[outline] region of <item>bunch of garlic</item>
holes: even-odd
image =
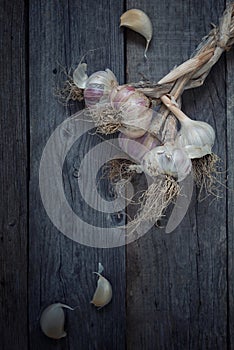
[[[152,119],[153,111],[149,108],[150,102],[146,96],[132,87],[127,85],[119,86],[116,78],[112,71],[108,69],[104,71],[100,71],[93,73],[89,78],[86,73],[86,63],[81,63],[74,72],[74,81],[77,86],[84,89],[84,97],[85,103],[89,110],[90,114],[99,130],[108,134],[119,130],[126,135],[133,138],[138,138],[145,134],[149,127]]]

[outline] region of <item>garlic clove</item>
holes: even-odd
[[[66,337],[67,333],[64,330],[65,316],[63,308],[68,308],[66,309],[74,310],[74,309],[67,305],[59,303],[55,303],[50,305],[42,312],[40,319],[40,324],[42,332],[48,337],[54,339],[59,339],[65,337]]]
[[[124,26],[129,28],[140,34],[145,37],[146,41],[146,46],[145,50],[144,55],[147,58],[146,54],[148,49],[148,47],[152,37],[153,31],[151,20],[149,18],[146,14],[146,13],[141,10],[137,9],[131,9],[122,14],[122,15],[120,19],[120,26]]]
[[[79,63],[78,67],[74,70],[73,75],[73,81],[74,83],[78,88],[85,89],[88,78],[88,75],[86,74],[87,68],[87,64],[85,63]]]
[[[97,287],[93,296],[91,303],[95,305],[97,307],[103,307],[109,303],[111,301],[112,297],[112,287],[109,281],[99,273],[97,272],[93,272],[99,276],[99,278],[97,283]]]

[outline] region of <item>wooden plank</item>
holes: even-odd
[[[0,33],[1,37],[0,44],[0,79],[1,83],[0,126],[0,162],[1,166],[0,177],[0,192],[1,196],[0,209],[1,214],[0,225],[0,313],[1,317],[0,346],[2,350],[27,349],[27,152],[26,129],[26,100],[25,96],[26,82],[26,72],[25,67],[26,53],[25,32],[27,24],[24,1],[1,1],[0,24]]]
[[[74,104],[66,110],[54,96],[53,89],[57,81],[60,67],[58,63],[68,68],[76,66],[81,58],[88,50],[99,49],[87,56],[89,73],[109,67],[114,71],[119,80],[123,82],[124,75],[123,56],[123,36],[118,26],[119,17],[123,10],[123,2],[103,0],[98,2],[89,0],[84,2],[75,0],[70,1],[32,0],[30,4],[30,86],[31,166],[30,189],[30,264],[29,268],[30,336],[30,348],[35,349],[125,349],[125,248],[99,249],[81,245],[64,236],[50,221],[42,204],[38,186],[39,163],[47,140],[55,129],[69,114],[82,108],[82,104]],[[86,135],[72,147],[64,164],[64,187],[69,204],[78,215],[85,214],[85,204],[79,194],[74,166],[79,168],[80,159],[97,140],[94,136]],[[47,338],[40,332],[38,319],[41,309],[56,301],[64,302],[72,306],[78,305],[79,309],[71,313],[67,313],[67,337],[58,341]],[[105,268],[105,276],[111,281],[113,288],[113,300],[109,305],[101,310],[96,310],[90,301],[96,287],[96,278],[91,272],[96,270],[99,260]],[[87,214],[96,226],[109,225],[115,226],[116,220],[112,214],[106,220],[106,215],[91,211]],[[93,193],[87,179],[86,192]],[[61,136],[61,145],[66,144],[66,137]],[[88,179],[90,174],[85,173],[83,178]],[[104,195],[107,195],[107,189],[104,185]],[[90,162],[90,173],[93,166]],[[61,219],[66,217],[61,213]],[[58,208],[62,204],[58,202]]]
[[[234,78],[233,74],[234,68],[234,50],[232,49],[227,55],[227,73],[226,77],[227,99],[227,158],[228,180],[227,184],[228,188],[227,192],[228,198],[228,207],[227,216],[228,220],[227,225],[228,223],[228,301],[229,305],[228,320],[228,328],[230,339],[229,348],[232,349],[234,348],[234,321],[233,317],[234,313],[234,275],[233,271],[234,255],[234,219],[233,215],[234,211],[234,196],[233,192],[234,184],[234,171],[233,167],[234,161],[234,156],[233,152],[234,146],[234,118],[233,120],[234,112]]]
[[[197,204],[195,192],[189,211],[180,226],[171,234],[165,234],[163,230],[153,229],[141,239],[127,247],[127,345],[129,349],[227,349],[227,312],[226,251],[227,247],[226,232],[226,200],[224,192],[222,199],[212,202],[212,198]],[[200,0],[178,1],[155,1],[127,0],[127,8],[140,8],[148,14],[153,22],[154,34],[148,53],[148,62],[143,60],[144,42],[136,33],[127,31],[127,65],[128,81],[138,81],[141,73],[150,79],[157,81],[176,65],[187,59],[205,34],[209,31],[211,22],[218,23],[218,19],[224,9],[224,1],[213,1],[205,2]],[[222,59],[213,69],[204,86],[184,94],[183,105],[185,112],[193,118],[208,121],[215,129],[217,137],[214,151],[224,160],[225,167],[226,155],[225,80],[225,61]]]

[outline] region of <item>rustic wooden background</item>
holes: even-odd
[[[227,52],[212,70],[204,86],[184,94],[183,108],[192,117],[208,121],[215,128],[217,136],[215,151],[224,161],[224,167],[228,168],[228,180],[229,192],[224,189],[222,199],[213,202],[209,199],[197,204],[196,191],[186,217],[176,231],[167,235],[155,228],[142,238],[126,247],[111,249],[97,249],[83,246],[67,238],[54,227],[47,216],[41,201],[38,184],[38,172],[41,155],[47,140],[55,128],[69,115],[82,108],[82,104],[73,104],[65,108],[54,95],[54,87],[62,80],[61,67],[75,67],[82,55],[89,50],[100,48],[87,57],[90,72],[108,67],[114,71],[120,83],[139,80],[142,74],[151,79],[158,80],[176,65],[187,59],[205,34],[209,31],[211,22],[216,24],[228,1],[221,0],[117,0],[30,0],[1,0],[0,23],[1,34],[0,59],[1,98],[0,113],[0,153],[1,165],[0,176],[1,210],[0,233],[0,348],[4,350],[71,349],[109,350],[120,349],[161,350],[234,349],[234,276],[233,272],[234,248],[233,232],[234,224],[234,167],[234,51]],[[67,321],[68,337],[58,341],[50,340],[41,333],[38,322],[41,310],[48,305],[57,301],[79,306],[78,310],[68,315]],[[138,34],[119,28],[119,17],[128,8],[140,8],[148,13],[153,22],[154,34],[148,54],[148,64],[143,60],[144,40]],[[113,301],[99,312],[89,302],[97,283],[92,274],[100,260],[105,267],[105,275],[111,280],[113,287]],[[87,135],[70,154],[65,165],[67,195],[75,210],[83,210],[73,173],[75,160],[79,159],[79,150],[89,146],[96,139]],[[93,213],[93,220],[100,224],[119,225],[124,219],[124,215],[105,217]]]

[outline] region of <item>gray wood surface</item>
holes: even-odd
[[[0,348],[4,350],[21,349],[27,349],[27,242],[27,166],[26,95],[27,88],[25,71],[26,57],[25,32],[27,23],[24,10],[24,1],[1,1],[0,18],[0,31],[1,35],[0,48],[0,129],[0,192],[1,196],[0,205],[0,325]]]
[[[141,80],[142,76],[157,81],[176,65],[187,59],[205,34],[209,31],[211,22],[216,24],[225,7],[225,0],[150,1],[136,0],[86,0],[33,0],[29,2],[1,0],[0,23],[0,70],[1,92],[0,115],[0,192],[1,196],[0,245],[0,350],[95,349],[163,350],[234,349],[234,279],[233,275],[234,249],[233,197],[234,179],[233,167],[234,53],[233,49],[215,65],[203,87],[183,94],[183,110],[193,118],[208,121],[215,129],[217,137],[214,151],[224,160],[223,169],[228,168],[228,191],[224,187],[222,198],[217,201],[208,198],[198,204],[196,189],[186,217],[173,233],[165,234],[163,229],[154,228],[142,238],[128,246],[110,249],[93,248],[79,244],[62,234],[51,222],[43,205],[39,190],[39,166],[46,142],[58,125],[73,113],[83,108],[83,104],[74,102],[65,107],[55,95],[55,88],[64,81],[63,68],[74,68],[84,54],[91,50],[87,55],[88,73],[107,68],[112,69],[120,82]],[[76,172],[84,156],[92,147],[100,144],[100,137],[86,134],[69,149],[63,167],[63,183],[66,199],[75,213],[94,226],[111,228],[123,223],[125,219],[123,211],[113,214],[100,213],[87,205],[79,190],[77,180],[88,194],[87,199],[102,207],[90,184],[94,162],[102,158],[101,152],[111,152],[112,148],[103,147],[97,157],[88,161],[90,173]],[[40,312],[53,302],[60,302],[79,307],[73,312],[66,312],[66,325],[67,337],[58,341],[52,340],[43,335],[39,326]],[[119,27],[119,17],[126,8],[142,8],[153,19],[154,35],[148,53],[148,62],[143,59],[145,41],[140,35]],[[89,303],[95,290],[97,278],[92,272],[97,270],[100,261],[105,268],[104,275],[111,281],[113,288],[113,301],[100,311]],[[106,181],[97,176],[97,187],[102,197],[111,200],[113,193]],[[69,134],[62,130],[54,158],[69,144]],[[87,236],[85,225],[80,225],[81,237]],[[139,176],[134,185],[139,189],[142,183]],[[66,222],[66,215],[61,211],[61,223]],[[66,224],[73,230],[75,221]],[[53,167],[53,159],[47,168]],[[62,206],[59,200],[56,207]]]
[[[228,180],[227,184],[228,188],[228,206],[227,210],[228,238],[228,271],[227,275],[228,283],[228,330],[230,339],[229,340],[229,345],[230,349],[234,348],[234,282],[233,280],[234,272],[233,268],[234,264],[234,215],[233,217],[234,209],[234,195],[233,191],[234,185],[234,166],[233,168],[234,160],[234,94],[234,59],[233,50],[227,54],[227,71],[226,78],[227,98],[226,102],[227,112],[227,156]]]
[[[59,77],[60,65],[67,68],[74,67],[88,50],[99,49],[87,56],[88,69],[89,73],[109,67],[123,83],[124,71],[123,35],[118,27],[119,17],[123,11],[123,3],[119,1],[48,1],[30,1],[30,125],[31,139],[30,158],[31,166],[30,189],[30,213],[29,240],[30,244],[29,265],[30,349],[39,349],[124,349],[125,343],[125,248],[107,249],[97,249],[81,245],[69,239],[56,229],[48,218],[41,202],[38,185],[38,173],[40,159],[47,140],[56,127],[69,115],[82,108],[83,104],[74,104],[66,109],[54,95],[54,88],[60,78],[60,82],[66,77]],[[90,146],[100,139],[87,135],[86,137],[76,142],[67,156],[64,166],[64,187],[68,201],[76,213],[91,221],[94,226],[105,226],[106,214],[100,214],[94,211],[85,212],[85,204],[78,191],[77,178],[74,174],[75,168],[79,168],[80,158],[84,156]],[[38,321],[41,309],[56,301],[79,307],[76,311],[67,313],[67,337],[59,341],[54,341],[44,336],[40,331]],[[100,261],[105,268],[104,274],[111,281],[113,288],[113,301],[106,307],[98,311],[90,302],[96,287],[97,278],[91,273],[97,270]],[[94,193],[89,181],[89,174],[83,174],[86,181],[86,192]],[[61,142],[58,147],[66,143],[66,135],[61,135]],[[116,220],[113,216],[110,221],[115,226]],[[92,162],[89,171],[92,172]]]
[[[213,202],[211,197],[198,204],[196,200],[197,191],[195,191],[188,213],[178,228],[170,234],[165,234],[163,229],[153,229],[141,239],[127,247],[127,348],[135,349],[226,349],[228,336],[227,331],[227,242],[226,219],[226,197],[224,188],[222,199]],[[207,2],[194,0],[186,1],[135,1],[127,0],[127,8],[140,8],[146,11],[153,21],[154,35],[148,54],[148,64],[143,60],[144,40],[134,33],[127,31],[127,65],[128,81],[137,81],[141,73],[148,78],[156,81],[174,67],[188,58],[202,38],[210,30],[210,22],[216,23],[225,6],[224,1],[211,1]],[[184,93],[183,104],[184,111],[193,118],[208,121],[215,129],[217,137],[215,151],[224,161],[226,167],[226,131],[225,62],[223,57],[212,71],[204,86],[196,90]]]

